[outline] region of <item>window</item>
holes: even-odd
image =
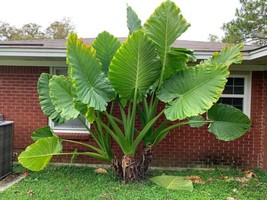
[[[251,74],[246,72],[241,72],[239,73],[235,72],[231,72],[231,74],[229,77],[222,95],[218,102],[221,103],[228,104],[234,106],[242,111],[248,116],[250,116],[250,112],[251,86]]]
[[[51,120],[49,120],[49,125],[54,131],[59,132],[87,132],[87,131],[82,122],[80,121],[82,121],[85,123],[87,123],[84,117],[79,118],[81,119],[72,119],[63,124],[59,124],[54,122]],[[58,75],[67,75],[67,68],[63,67],[59,68],[52,68],[51,73]]]

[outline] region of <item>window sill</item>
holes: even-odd
[[[75,133],[80,134],[89,134],[89,132],[85,130],[73,130],[65,129],[67,130],[61,129],[54,129],[52,130],[56,133],[67,133],[65,134],[70,133],[74,133],[77,134]]]
[[[64,130],[57,131],[59,130],[54,130],[54,131],[58,137],[63,138],[61,139],[76,140],[87,140],[91,138],[90,134],[86,131],[62,131]]]

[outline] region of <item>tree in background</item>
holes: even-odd
[[[208,40],[211,42],[220,42],[219,37],[217,35],[213,34],[209,34]]]
[[[42,26],[39,25],[35,23],[29,23],[24,25],[20,28],[18,28],[14,26],[12,26],[8,23],[4,22],[0,22],[0,40],[6,40],[10,41],[19,40],[26,40],[47,39],[66,39],[69,33],[74,31],[74,27],[72,24],[71,20],[68,18],[64,18],[60,21],[56,21],[52,22],[43,32]]]
[[[46,35],[48,38],[59,39],[66,39],[69,34],[69,33],[74,31],[74,26],[72,24],[71,20],[68,18],[64,18],[64,19],[60,21],[56,21],[50,24],[46,29]]]
[[[236,9],[235,17],[237,18],[227,23],[224,23],[222,29],[226,35],[222,38],[222,42],[234,43],[238,43],[243,42],[248,44],[267,45],[267,0],[240,0],[241,5],[241,9]]]
[[[35,23],[31,23],[23,25],[21,29],[18,29],[17,34],[18,32],[18,36],[23,40],[27,40],[40,39],[45,39],[46,37],[45,38],[45,34],[46,33],[42,32],[41,28],[42,28],[41,26]]]

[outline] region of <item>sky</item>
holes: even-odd
[[[127,4],[133,8],[143,23],[146,21],[153,12],[155,8],[159,6],[165,0],[71,0],[47,0],[43,1],[31,0],[1,0],[1,4],[0,21],[8,23],[13,26],[20,27],[24,24],[31,23],[36,23],[45,28],[51,23],[57,20],[60,21],[65,17],[70,19],[75,27],[75,32],[77,32],[80,37],[96,37],[101,31],[107,31],[118,37],[124,37],[128,35],[128,31],[126,23],[126,6]],[[214,34],[220,37],[224,34],[221,28],[223,23],[231,21],[234,17],[235,9],[239,7],[239,0],[173,0],[180,8],[182,13],[185,18],[191,25],[188,30],[178,39],[200,41],[208,41],[209,34]]]

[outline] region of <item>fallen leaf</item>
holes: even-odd
[[[246,178],[251,179],[252,177],[256,177],[256,174],[249,170],[247,170],[243,171],[243,172]]]
[[[193,190],[193,182],[190,180],[186,180],[185,177],[179,176],[170,176],[166,175],[162,174],[164,175],[157,176],[150,178],[151,181],[160,186],[167,189],[174,190],[186,190],[192,192]]]
[[[238,193],[239,191],[235,188],[231,191],[234,193]]]
[[[244,177],[236,177],[234,180],[243,184],[247,183],[247,182],[250,180]]]
[[[239,200],[237,198],[231,197],[227,197],[226,200]]]
[[[114,199],[113,195],[105,194],[101,194],[101,196],[100,197],[104,199],[107,199],[114,200]]]
[[[185,180],[186,179],[187,180],[191,180],[193,183],[198,184],[205,184],[205,182],[201,177],[197,176],[186,176]]]
[[[99,168],[94,171],[99,174],[103,174],[107,173],[107,170],[103,168]]]
[[[27,195],[32,196],[33,194],[33,190],[28,190],[26,191]]]
[[[233,181],[233,178],[228,176],[224,176],[222,175],[221,174],[220,179],[222,179],[227,182],[229,182]]]
[[[208,182],[213,183],[214,182],[214,178],[210,178],[209,177]]]

